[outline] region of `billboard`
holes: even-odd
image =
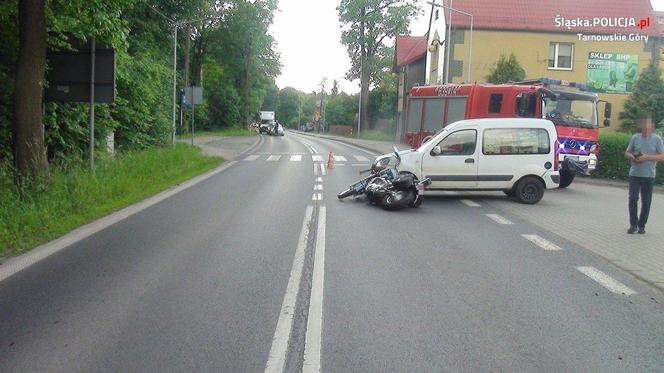
[[[587,83],[590,91],[601,93],[609,93],[624,94],[631,93],[638,74],[638,55],[630,54],[603,52],[589,52],[587,68]]]

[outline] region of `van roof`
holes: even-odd
[[[480,119],[468,119],[455,122],[445,127],[447,129],[453,129],[468,126],[478,126],[483,128],[488,127],[500,127],[504,128],[527,127],[533,127],[546,128],[555,131],[555,126],[550,120],[535,118],[482,118]]]

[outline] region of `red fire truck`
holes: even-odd
[[[603,126],[610,125],[611,103],[599,100],[597,94],[588,92],[585,84],[543,78],[539,79],[499,85],[487,84],[451,84],[431,86],[417,86],[412,88],[409,99],[403,142],[415,148],[446,125],[462,119],[505,117],[544,118],[551,120],[556,126],[558,137],[558,158],[561,178],[559,186],[563,188],[570,185],[576,173],[593,171],[597,163],[599,129],[597,107],[600,102],[604,102],[604,117]]]

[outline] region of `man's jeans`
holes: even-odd
[[[655,179],[653,178],[629,176],[629,211],[630,227],[645,227],[648,219],[652,198],[653,187]],[[641,195],[641,212],[639,217],[637,210],[637,206],[639,198],[639,192]]]

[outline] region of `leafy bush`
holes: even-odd
[[[592,175],[593,177],[610,179],[627,180],[629,176],[630,162],[624,158],[624,154],[632,135],[624,133],[602,133],[600,136],[600,144],[601,150],[598,159],[598,166]],[[656,184],[664,184],[664,163],[660,162],[658,165]]]

